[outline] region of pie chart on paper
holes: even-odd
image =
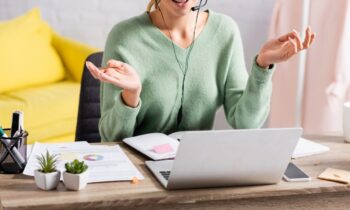
[[[91,154],[83,156],[83,159],[87,161],[99,161],[103,159],[103,156],[102,155],[94,154]]]

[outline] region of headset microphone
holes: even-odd
[[[201,0],[201,3],[199,5],[191,8],[192,11],[196,11],[201,9],[203,7],[207,5],[208,0],[205,0],[204,4],[203,5]]]

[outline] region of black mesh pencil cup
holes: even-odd
[[[12,129],[4,129],[4,131],[9,137],[4,137],[6,136],[1,137],[0,142],[1,140],[0,149],[0,173],[5,173],[14,174],[21,173],[24,169],[26,165],[27,161],[27,140],[28,132],[24,131],[21,132],[13,137],[10,137],[11,130]]]

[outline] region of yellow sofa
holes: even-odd
[[[0,22],[0,125],[5,128],[11,126],[12,111],[21,110],[24,112],[24,123],[25,129],[29,132],[28,143],[33,143],[34,141],[45,142],[52,142],[73,141],[75,132],[80,88],[80,83],[84,62],[87,56],[98,50],[59,35],[51,30],[45,22],[40,19],[40,12],[37,8],[22,16],[6,22]]]

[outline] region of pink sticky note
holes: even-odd
[[[173,149],[170,144],[167,143],[167,144],[158,145],[154,147],[153,148],[154,152],[158,153],[159,154],[163,154],[173,152]]]

